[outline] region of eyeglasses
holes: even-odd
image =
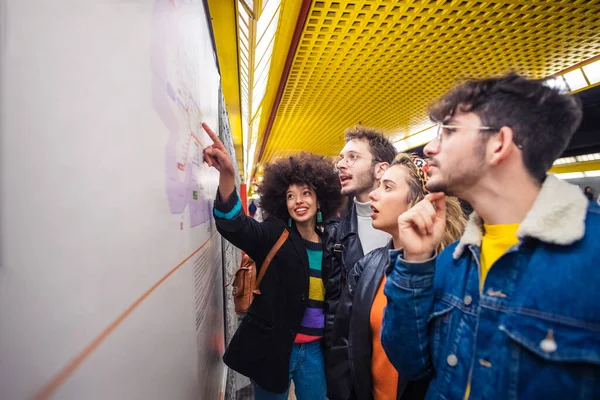
[[[356,162],[359,158],[365,158],[364,156],[358,155],[360,154],[349,152],[346,156],[342,155],[338,156],[335,160],[335,166],[337,166],[340,162],[344,161],[345,163],[348,167],[352,167]],[[378,160],[374,159],[371,161],[374,163],[379,162]]]
[[[471,129],[479,131],[499,131],[501,128],[482,126],[477,127],[471,126],[464,126],[450,125],[438,124],[437,132],[436,135],[436,139],[440,145],[442,142],[443,136],[448,136],[455,132],[458,129]],[[518,148],[521,149],[524,147],[519,143],[513,135],[513,141]]]
[[[451,125],[438,124],[436,138],[440,144],[444,135],[447,136],[451,134],[456,132],[457,129],[471,129],[480,131],[481,130],[499,130],[499,128],[487,127],[488,126],[473,127],[469,126]]]

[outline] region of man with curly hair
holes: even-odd
[[[322,244],[320,227],[324,220],[333,216],[341,205],[340,183],[328,159],[314,154],[302,153],[276,160],[266,166],[263,182],[259,187],[260,203],[265,219],[261,223],[243,213],[240,199],[235,190],[235,173],[231,157],[217,136],[204,123],[203,126],[215,144],[204,149],[204,160],[220,172],[218,192],[213,211],[217,228],[224,238],[248,254],[255,262],[258,269],[257,274],[261,277],[261,267],[266,259],[272,256],[271,262],[263,274],[251,305],[226,350],[223,360],[231,368],[253,380],[256,400],[287,400],[290,381],[294,381],[296,398],[300,400],[326,400],[326,384],[321,339],[324,333],[324,284],[322,276]],[[270,254],[276,243],[283,243],[274,256]]]
[[[379,185],[379,181],[396,156],[396,150],[392,143],[379,132],[371,128],[359,126],[345,130],[345,146],[341,151],[335,166],[338,171],[342,195],[348,196],[351,205],[344,216],[339,220],[326,225],[324,239],[324,272],[326,276],[326,298],[327,308],[325,341],[326,351],[326,365],[328,396],[331,400],[347,399],[351,388],[344,382],[338,378],[348,366],[348,356],[346,338],[347,332],[336,333],[333,329],[335,316],[339,300],[347,279],[348,272],[358,260],[371,251],[384,246],[390,241],[391,237],[388,233],[374,229],[372,225],[369,193]]]
[[[439,124],[438,136],[425,147],[430,176],[426,185],[431,194],[399,217],[399,249],[391,252],[384,292],[388,300],[384,314],[381,341],[389,359],[403,377],[409,380],[432,379],[425,399],[600,399],[600,267],[600,208],[588,201],[579,188],[547,173],[566,148],[582,118],[581,106],[575,97],[563,94],[539,81],[512,74],[504,76],[468,81],[451,90],[432,106],[429,117]],[[444,233],[447,214],[445,195],[458,196],[468,201],[474,208],[462,237],[439,254],[435,251]]]

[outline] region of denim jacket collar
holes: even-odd
[[[585,218],[589,202],[578,187],[563,181],[552,175],[548,175],[545,180],[537,197],[518,230],[517,235],[520,240],[529,237],[537,239],[544,242],[561,245],[569,245],[583,238],[585,231]],[[480,246],[483,234],[483,221],[474,211],[470,216],[462,236],[453,254],[454,259],[460,258],[467,247],[472,245]]]

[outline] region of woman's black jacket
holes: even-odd
[[[307,302],[309,286],[309,263],[305,245],[296,229],[289,229],[283,221],[277,218],[268,218],[262,223],[244,215],[239,197],[235,191],[227,201],[222,201],[218,193],[214,205],[214,213],[217,229],[225,239],[248,254],[255,262],[259,269],[267,255],[285,228],[290,231],[290,235],[273,259],[260,285],[261,294],[255,296],[252,304],[229,344],[223,358],[226,365],[253,380],[264,389],[276,393],[284,393],[289,387],[289,367],[291,350],[303,316]]]
[[[387,246],[373,250],[355,263],[354,267],[350,269],[347,279],[347,283],[342,292],[335,317],[332,334],[332,347],[326,351],[326,365],[328,396],[329,400],[373,400],[372,373],[371,368],[373,339],[371,334],[370,317],[372,305],[379,286],[383,278],[389,258],[389,251],[392,247],[391,242]],[[424,398],[428,385],[428,381],[407,382],[399,375],[397,394],[397,399],[408,400],[420,400]]]

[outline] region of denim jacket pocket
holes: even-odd
[[[448,339],[447,334],[451,331],[450,327],[451,319],[451,314],[455,307],[455,306],[447,303],[438,299],[436,299],[431,313],[428,320],[428,328],[429,332],[428,337],[431,338],[430,347],[432,358],[432,363],[434,367],[438,365],[440,354],[443,354],[443,350],[442,346],[446,343]]]
[[[510,367],[506,372],[508,381],[503,385],[509,392],[506,398],[515,399],[545,398],[550,399],[591,399],[600,398],[600,332],[587,326],[583,321],[572,321],[570,325],[553,320],[543,318],[518,315],[510,315],[499,328],[509,339],[507,359]]]

